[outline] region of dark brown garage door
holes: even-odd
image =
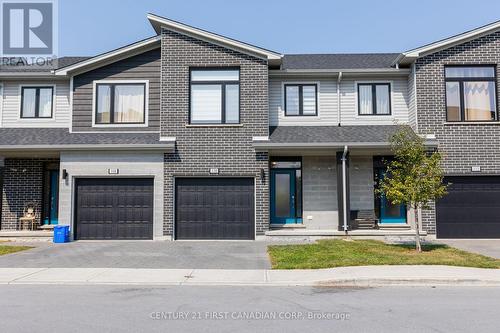
[[[448,195],[437,202],[436,208],[437,238],[500,238],[500,177],[486,176],[476,176],[474,177],[448,177],[444,180],[452,184],[448,187]]]
[[[108,240],[115,239],[122,240],[145,239],[152,239],[153,233],[153,179],[146,179],[102,178],[104,179],[76,179],[76,198],[75,227],[76,239]]]
[[[175,230],[177,239],[254,239],[254,182],[252,178],[176,178],[176,223]]]

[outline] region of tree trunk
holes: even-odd
[[[419,223],[419,206],[417,206],[413,209],[415,209],[415,233],[416,249],[418,252],[422,252],[421,244],[420,239],[419,228],[420,230]]]

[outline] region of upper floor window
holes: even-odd
[[[390,83],[359,83],[357,88],[358,90],[358,115],[391,115]]]
[[[313,116],[317,115],[317,84],[285,84],[285,116]]]
[[[21,118],[52,118],[53,102],[53,87],[21,87]]]
[[[95,120],[95,124],[136,124],[140,125],[145,123],[146,98],[146,83],[124,82],[116,83],[96,83]]]
[[[238,124],[240,121],[239,116],[240,110],[240,74],[238,69],[225,69],[220,68],[216,69],[192,69],[190,73],[190,124]]]
[[[447,121],[494,121],[496,118],[496,84],[495,80],[496,76],[496,70],[494,66],[472,66],[468,67],[462,66],[447,66],[445,69],[446,93],[446,99]]]

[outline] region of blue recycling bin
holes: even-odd
[[[64,243],[69,242],[70,236],[70,230],[69,226],[65,225],[57,225],[55,226],[54,227],[54,231],[53,242],[56,243]]]

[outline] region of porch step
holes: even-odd
[[[407,230],[411,229],[411,226],[407,224],[379,224],[378,227],[381,230]]]
[[[352,226],[356,229],[377,229],[377,221],[375,220],[355,220],[354,222],[354,226]]]
[[[270,229],[285,229],[306,228],[306,226],[305,225],[300,223],[301,224],[270,224]]]
[[[55,225],[43,225],[41,226],[37,227],[41,230],[53,230]]]

